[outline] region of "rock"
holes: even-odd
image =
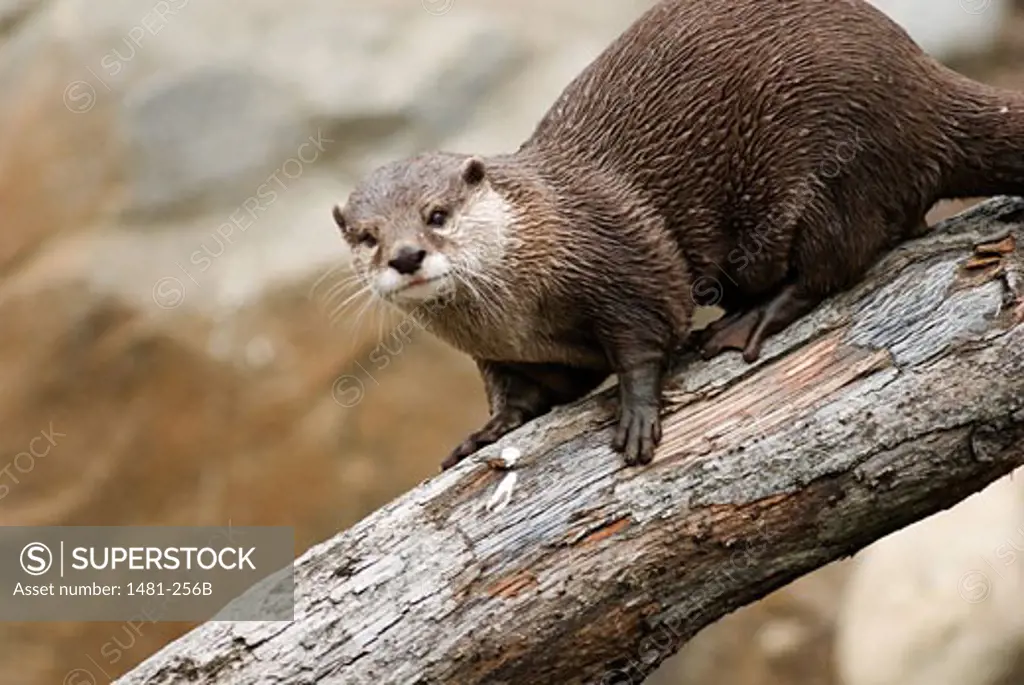
[[[902,26],[926,51],[943,60],[966,55],[976,55],[991,49],[1010,14],[1011,5],[1009,0],[961,0],[942,2],[930,0],[869,0]]]
[[[1020,470],[946,511],[910,526],[879,541],[856,556],[837,625],[837,664],[845,685],[1010,685],[1024,679],[1024,543],[1024,481]]]
[[[300,108],[293,103],[291,94],[269,80],[241,70],[210,68],[143,81],[124,96],[122,134],[126,140],[129,185],[126,212],[130,220],[165,220],[183,211],[190,215],[231,201],[239,203],[252,193],[289,158],[300,156],[300,146],[309,139]],[[318,160],[328,149],[322,146],[303,151],[305,159]],[[296,179],[304,170],[300,162],[289,171]]]
[[[0,359],[18,361],[0,365],[0,525],[227,525],[293,525],[298,552],[333,534],[433,473],[451,446],[485,417],[485,403],[473,363],[415,331],[387,332],[379,346],[376,327],[328,319],[309,296],[311,282],[281,289],[235,316],[217,322],[183,311],[159,319],[114,298],[96,294],[85,284],[73,282],[32,291],[9,289],[0,304],[5,333],[0,339]],[[90,656],[112,675],[123,671],[187,628],[184,624],[148,625],[116,664],[104,660],[98,648],[118,626],[78,625],[67,631],[45,626],[0,626],[0,683],[54,683],[75,667],[94,671]],[[357,402],[344,393],[354,377],[362,386]],[[35,644],[38,658],[30,664],[21,648]]]
[[[0,76],[0,88],[4,101],[0,114],[0,203],[3,207],[3,228],[0,232],[0,276],[25,265],[52,239],[82,230],[104,219],[119,200],[118,176],[120,172],[115,152],[106,144],[115,129],[110,110],[101,106],[89,120],[79,120],[66,109],[60,95],[68,82],[66,76],[68,64],[61,53],[55,52],[47,59],[32,59],[13,42],[0,50]]]
[[[120,110],[119,138],[128,165],[124,220],[137,225],[143,222],[165,223],[176,216],[193,217],[240,203],[289,158],[306,138],[321,129],[337,142],[328,155],[343,158],[349,185],[387,150],[388,156],[439,143],[464,127],[490,89],[519,64],[524,55],[522,42],[485,13],[454,13],[450,16],[365,6],[346,7],[324,0],[297,0],[286,7],[268,0],[229,0],[214,4],[177,0],[112,0],[101,5],[77,0],[56,0],[33,46],[38,58],[53,39],[78,59],[65,96],[69,110],[87,117],[97,101],[110,101]],[[417,45],[415,57],[409,54],[409,45]]]
[[[705,628],[646,681],[646,685],[838,685],[830,665],[833,659],[833,629],[837,609],[835,600],[845,583],[848,571],[848,563],[835,563],[806,576],[771,594],[762,600],[743,608]]]
[[[40,4],[40,0],[0,0],[0,36],[13,29],[31,12]]]
[[[27,74],[44,68],[53,74],[46,80],[36,78],[39,98],[47,97],[56,111],[31,113],[36,125],[5,128],[16,142],[34,150],[47,144],[20,131],[73,131],[59,155],[25,178],[53,191],[33,206],[61,212],[62,219],[38,223],[74,234],[103,219],[108,229],[94,239],[60,244],[57,265],[137,303],[154,303],[154,293],[169,283],[185,294],[184,306],[235,308],[255,297],[270,283],[303,276],[328,261],[345,257],[328,212],[372,166],[419,149],[472,144],[490,152],[514,148],[565,83],[616,32],[615,16],[624,25],[632,10],[589,11],[582,2],[557,10],[561,21],[572,21],[585,31],[587,48],[545,57],[543,51],[563,41],[558,31],[523,19],[500,3],[481,9],[459,3],[446,13],[354,2],[344,7],[327,0],[297,0],[286,7],[268,0],[229,0],[215,4],[176,0],[114,0],[98,5],[80,0],[52,0],[33,15],[7,44],[0,45],[0,85],[19,84]],[[63,212],[64,204],[86,204],[102,198],[95,208]],[[52,202],[55,192],[83,197],[74,203]],[[310,141],[325,141],[316,149],[300,147]],[[532,15],[545,11],[535,2]]]

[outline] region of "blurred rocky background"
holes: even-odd
[[[646,6],[650,0],[290,0],[0,0],[0,522],[4,525],[290,525],[296,529],[296,553],[332,535],[435,472],[446,450],[485,417],[483,392],[471,362],[361,302],[351,303],[345,251],[330,219],[330,209],[372,165],[427,147],[494,153],[516,147],[567,82]],[[1024,645],[1020,552],[1024,550],[1024,484],[1008,479],[955,509],[884,540],[853,560],[820,571],[708,628],[649,681],[661,685],[833,685],[967,685],[1024,683],[1012,673]],[[188,628],[187,624],[2,624],[0,628],[0,684],[107,683]],[[933,52],[980,79],[1024,88],[1024,9],[1000,0],[877,0]],[[73,669],[86,669],[95,679],[66,681]]]

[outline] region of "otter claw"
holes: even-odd
[[[453,467],[485,446],[494,441],[489,441],[481,439],[478,434],[473,434],[452,451],[446,459],[442,463],[440,469],[442,472]]]
[[[623,454],[626,465],[648,465],[653,460],[655,448],[661,439],[661,428],[658,407],[636,407],[623,410],[612,445],[615,450]]]

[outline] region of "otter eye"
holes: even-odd
[[[448,214],[444,210],[436,209],[429,214],[427,221],[428,225],[435,228],[439,228],[443,226],[447,220]]]

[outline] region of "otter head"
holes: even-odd
[[[389,164],[374,171],[352,192],[345,207],[334,207],[334,218],[352,251],[355,268],[362,281],[377,296],[401,306],[433,300],[458,291],[461,284],[472,290],[474,277],[486,279],[486,272],[495,267],[503,252],[509,219],[508,203],[491,185],[485,163],[478,157],[436,152]]]

